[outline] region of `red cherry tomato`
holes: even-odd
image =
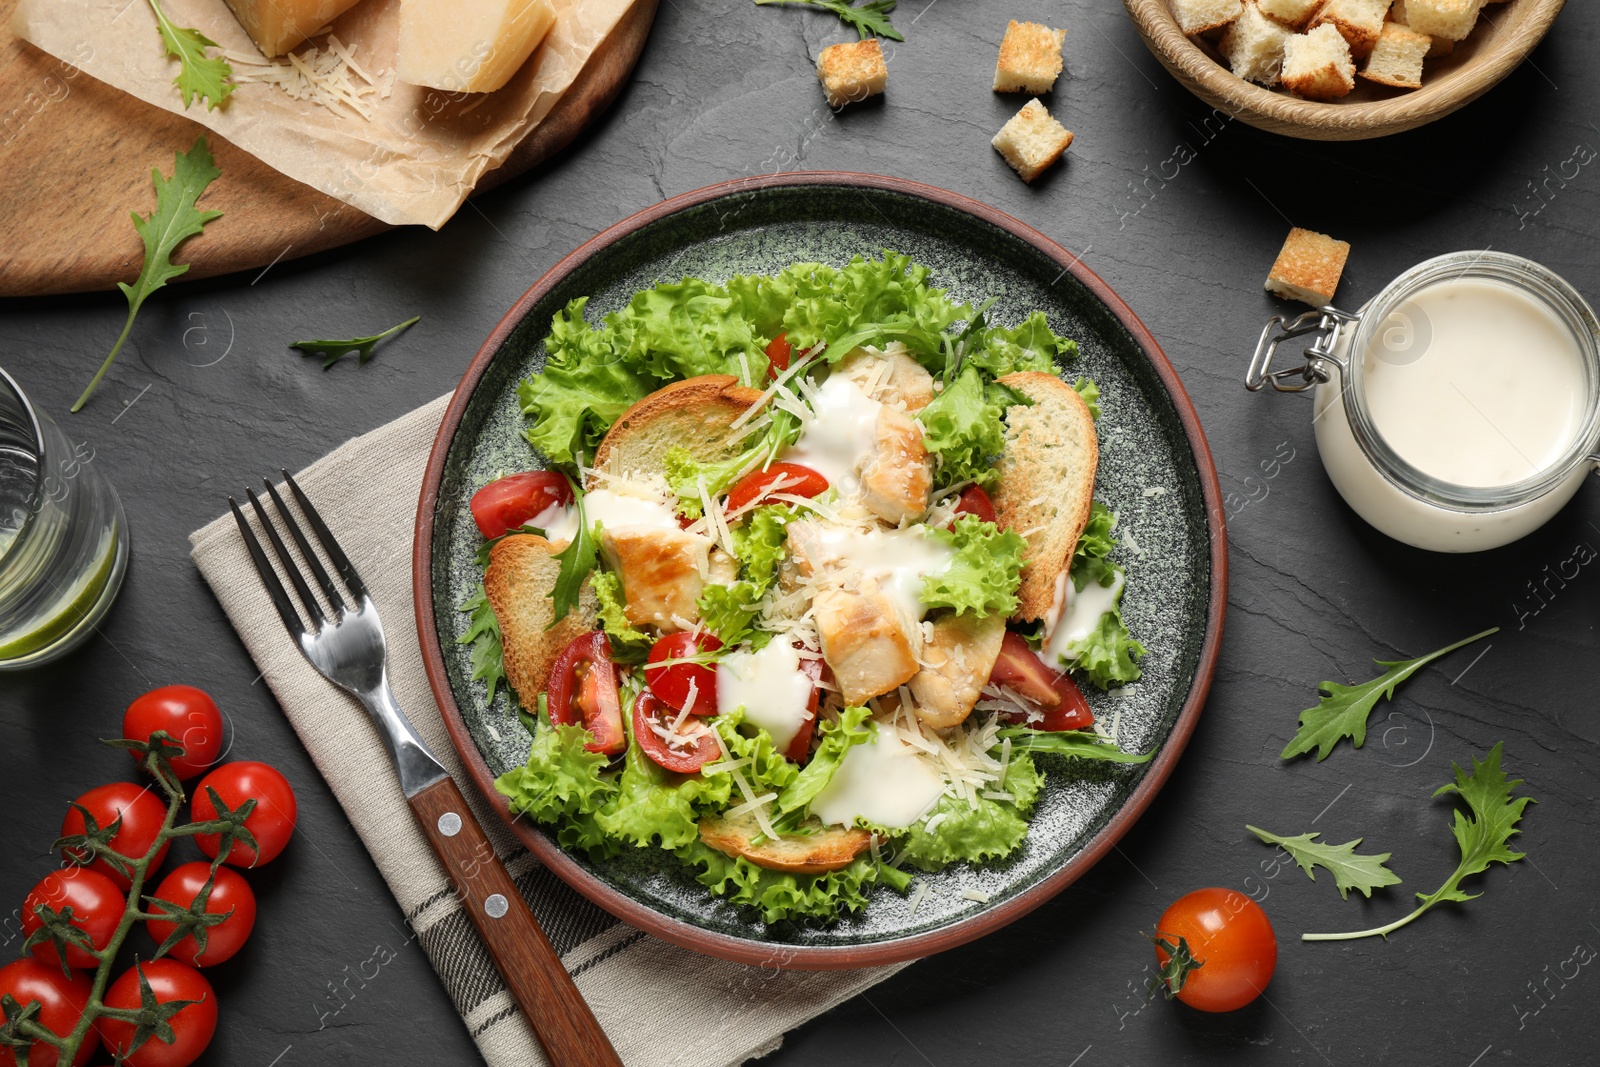
[[[646,689],[635,700],[633,712],[633,730],[642,751],[653,761],[667,770],[685,774],[694,773],[720,755],[720,748],[710,726],[691,717],[672,739],[662,736],[652,725],[670,733],[679,714]]]
[[[616,671],[611,659],[611,645],[604,631],[594,631],[573,639],[553,663],[547,696],[549,714],[553,725],[580,724],[589,730],[594,739],[585,746],[588,751],[614,755],[627,749],[627,737],[623,725]]]
[[[98,1024],[107,1047],[115,1053],[120,1052],[127,1067],[187,1067],[203,1053],[214,1035],[218,1019],[217,999],[211,985],[199,971],[177,960],[163,958],[138,964],[118,977],[111,985],[103,999],[106,1006],[121,1009],[138,1009],[141,1005],[139,974],[141,970],[159,1005],[175,1001],[192,1001],[167,1019],[174,1032],[174,1040],[169,1044],[153,1035],[136,1048],[132,1047],[135,1031],[134,1023],[109,1018],[101,1019]]]
[[[218,869],[205,909],[208,914],[230,914],[220,924],[207,928],[207,943],[203,952],[199,950],[196,939],[192,933],[177,943],[167,954],[172,958],[201,968],[229,960],[243,947],[252,932],[257,912],[256,898],[245,879],[232,869],[225,866]],[[210,871],[209,863],[191,862],[177,867],[160,883],[153,896],[186,908],[192,905],[207,881]],[[158,946],[176,929],[176,922],[148,920],[145,927]],[[147,913],[158,911],[152,906],[146,908]]]
[[[795,763],[806,763],[810,753],[810,745],[817,723],[817,712],[821,691],[820,684],[828,670],[825,661],[821,658],[802,657],[799,668],[811,678],[813,685],[807,706],[807,717],[798,730],[785,752],[786,758]]]
[[[986,522],[997,523],[996,513],[991,498],[981,486],[974,484],[963,490],[959,497],[954,511],[957,516],[965,514],[973,515]]]
[[[688,710],[692,715],[705,716],[717,714],[717,675],[713,665],[682,662],[674,662],[667,666],[650,666],[665,661],[681,660],[722,649],[722,641],[707,632],[696,636],[688,632],[679,632],[659,638],[650,650],[644,672],[649,687],[661,701],[677,710]],[[694,703],[690,707],[691,691]]]
[[[191,819],[202,822],[217,818],[218,810],[211,798],[210,790],[214,790],[229,810],[236,810],[250,798],[258,801],[243,825],[255,838],[257,845],[254,849],[239,840],[234,841],[225,862],[242,867],[253,867],[276,858],[285,848],[293,834],[297,818],[297,802],[292,787],[282,774],[267,764],[251,761],[227,763],[207,775],[194,790],[191,805]],[[200,834],[194,840],[205,855],[215,858],[220,848],[220,834]]]
[[[1095,722],[1092,713],[1079,688],[1067,674],[1053,670],[1036,656],[1021,636],[1008,630],[1004,637],[1000,653],[990,675],[990,684],[1009,688],[1025,699],[1037,705],[1044,714],[1044,720],[1029,723],[1036,729],[1052,732],[1088,728]],[[1026,717],[1019,715],[1009,717],[1016,721],[1024,721]]]
[[[1235,890],[1208,888],[1194,891],[1174,902],[1162,916],[1155,935],[1176,946],[1181,937],[1200,966],[1188,971],[1175,995],[1184,1003],[1204,1012],[1226,1012],[1238,1009],[1257,999],[1274,975],[1278,952],[1274,931],[1263,910],[1255,902]],[[1155,951],[1160,965],[1165,966],[1171,955],[1158,944]]]
[[[214,700],[201,689],[185,685],[168,685],[148,692],[134,700],[124,715],[123,738],[145,741],[157,730],[163,730],[185,750],[184,755],[170,760],[173,769],[180,779],[187,780],[203,773],[221,757],[224,739],[223,717]]]
[[[780,333],[769,343],[765,351],[768,358],[769,368],[769,377],[775,380],[785,371],[789,368],[792,351],[792,347],[787,340],[785,333]]]
[[[0,995],[10,994],[22,1008],[37,1000],[41,1007],[36,1019],[41,1025],[62,1037],[67,1036],[78,1024],[92,992],[92,981],[88,976],[76,973],[69,978],[59,968],[25,956],[0,968]],[[28,1049],[29,1067],[58,1067],[59,1054],[55,1047],[37,1041]],[[84,1037],[72,1062],[73,1067],[83,1067],[101,1046],[97,1031],[91,1029]],[[0,1067],[16,1067],[16,1051],[0,1045]]]
[[[131,859],[142,858],[154,844],[166,816],[166,805],[148,789],[132,783],[112,783],[91,790],[78,797],[75,803],[88,811],[100,828],[104,829],[120,816],[121,826],[111,841],[111,848]],[[86,866],[108,876],[120,889],[127,890],[132,879],[98,856]],[[60,831],[62,837],[86,833],[85,819],[78,807],[71,807],[63,819]],[[88,850],[63,848],[63,856],[71,863],[85,863],[88,859]],[[168,849],[164,843],[152,864],[149,873],[160,867]]]
[[[126,896],[111,878],[94,869],[72,866],[50,872],[34,886],[24,901],[21,918],[21,928],[24,938],[30,937],[45,924],[35,909],[46,907],[57,913],[71,907],[71,925],[85,932],[96,951],[105,950],[126,911]],[[82,946],[69,943],[66,947],[67,964],[72,968],[93,969],[100,962]],[[35,944],[31,950],[34,956],[45,964],[59,969],[61,960],[55,944],[47,940]]]
[[[487,539],[498,537],[527,523],[553,505],[571,506],[575,499],[570,483],[561,473],[550,471],[529,471],[506,476],[488,484],[474,494],[470,502],[470,510],[481,533]]]
[[[829,483],[821,473],[803,464],[774,463],[764,471],[755,471],[738,481],[728,493],[726,511],[736,512],[763,499],[770,494],[776,492],[809,498],[817,496],[827,490]]]

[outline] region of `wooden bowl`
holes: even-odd
[[[1422,88],[1413,90],[1390,89],[1357,77],[1357,89],[1342,101],[1317,103],[1248,82],[1231,72],[1211,41],[1182,34],[1166,0],[1123,0],[1129,14],[1147,46],[1176,79],[1205,102],[1258,128],[1292,137],[1316,140],[1356,140],[1380,137],[1419,127],[1461,108],[1489,90],[1520,64],[1543,38],[1566,0],[1517,0],[1487,4],[1473,33],[1448,56],[1428,60]]]

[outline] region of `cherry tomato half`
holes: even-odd
[[[566,477],[555,471],[531,471],[504,476],[476,491],[470,502],[470,509],[481,534],[487,539],[498,537],[529,522],[548,508],[556,505],[569,506],[574,503],[574,494]]]
[[[996,514],[991,498],[981,486],[974,484],[963,490],[959,497],[954,511],[957,516],[965,514],[973,515],[986,522],[997,524]]]
[[[1155,936],[1177,946],[1181,937],[1198,965],[1187,971],[1174,995],[1186,1004],[1203,1012],[1227,1012],[1243,1007],[1259,997],[1274,975],[1278,952],[1274,931],[1263,910],[1252,900],[1237,891],[1220,888],[1205,888],[1189,893],[1172,904],[1161,917]],[[1155,949],[1160,966],[1165,966],[1171,955],[1158,943]]]
[[[255,838],[258,847],[253,849],[242,841],[234,841],[225,862],[242,867],[253,867],[276,858],[285,848],[293,834],[297,819],[297,801],[292,787],[282,774],[267,764],[253,761],[240,761],[226,764],[207,775],[194,790],[191,811],[192,820],[202,822],[215,819],[219,813],[209,794],[213,788],[229,810],[237,810],[245,801],[254,798],[257,804],[243,825]],[[199,834],[194,839],[204,855],[215,858],[220,848],[221,834]]]
[[[89,868],[71,866],[50,872],[34,886],[24,901],[21,918],[21,927],[24,938],[30,937],[45,924],[35,909],[46,907],[57,913],[71,907],[70,924],[86,933],[96,951],[104,950],[109,944],[126,910],[126,897],[117,884],[107,875]],[[70,968],[93,969],[100,962],[82,946],[69,943],[66,947],[66,959]],[[60,969],[61,960],[55,944],[47,940],[34,945],[30,952],[44,964]]]
[[[219,924],[208,928],[206,948],[201,952],[192,933],[177,943],[167,954],[172,958],[201,968],[229,960],[240,951],[252,932],[257,912],[256,899],[245,878],[224,865],[218,871],[204,910],[209,914],[230,914]],[[186,908],[191,906],[203,888],[210,873],[210,864],[191,861],[174,869],[161,883],[153,896]],[[176,922],[148,920],[145,928],[159,946],[176,928]],[[145,911],[155,912],[153,905]]]
[[[717,714],[717,676],[714,665],[685,662],[674,662],[667,666],[650,666],[665,661],[681,660],[722,649],[722,642],[712,634],[702,633],[697,636],[688,632],[679,632],[659,638],[650,650],[644,672],[649,687],[662,702],[677,710],[687,710],[693,715],[708,716]]]
[[[59,968],[25,956],[0,968],[0,995],[10,994],[23,1007],[36,1000],[42,1005],[36,1019],[41,1025],[62,1037],[67,1036],[78,1024],[92,992],[92,981],[88,976],[74,973],[69,979]],[[59,1054],[55,1047],[37,1041],[28,1049],[30,1067],[58,1067]],[[101,1046],[96,1030],[91,1029],[85,1036],[72,1062],[73,1067],[83,1067]],[[17,1060],[14,1049],[0,1046],[0,1067],[15,1067]]]
[[[576,638],[564,648],[552,666],[547,697],[549,714],[553,725],[580,724],[587,728],[594,739],[585,746],[588,751],[614,755],[627,749],[627,737],[623,725],[616,671],[611,659],[611,645],[604,631],[593,631]]]
[[[813,685],[807,706],[807,717],[798,730],[785,752],[785,757],[792,762],[805,764],[810,754],[810,745],[817,723],[817,713],[821,692],[820,684],[826,675],[831,675],[824,660],[819,657],[801,657],[800,669],[811,678]]]
[[[642,751],[653,761],[667,770],[685,774],[694,773],[721,754],[711,726],[692,718],[670,738],[662,736],[657,729],[672,734],[672,727],[679,715],[648,690],[644,690],[635,700],[633,712],[633,730]]]
[[[768,360],[768,366],[769,378],[776,380],[784,371],[789,369],[792,351],[792,347],[787,340],[785,333],[780,333],[769,343],[765,350]]]
[[[776,492],[809,498],[817,496],[827,490],[829,483],[821,473],[804,465],[780,462],[774,463],[764,471],[755,471],[739,480],[728,493],[726,509],[730,512],[736,512],[760,501],[770,494]]]
[[[148,789],[132,783],[118,782],[92,789],[78,797],[75,804],[87,810],[100,828],[104,829],[120,816],[121,826],[110,842],[114,850],[131,859],[142,858],[155,842],[166,816],[166,805]],[[65,837],[86,833],[86,824],[82,812],[76,806],[69,809],[61,824],[60,835]],[[87,866],[108,876],[124,892],[131,884],[131,879],[102,858],[96,857]],[[64,848],[63,855],[71,863],[86,863],[88,850]],[[164,860],[168,846],[164,844],[155,858],[148,873],[153,873]]]
[[[1045,718],[1029,723],[1036,729],[1052,732],[1088,728],[1095,722],[1092,713],[1079,688],[1068,675],[1050,668],[1031,650],[1021,635],[1007,631],[989,680],[990,684],[1006,687],[1038,706]],[[1020,722],[1026,717],[1018,715],[1007,717]]]
[[[223,718],[214,700],[201,689],[185,685],[170,685],[155,689],[135,699],[126,711],[123,721],[123,737],[146,742],[155,731],[163,730],[186,751],[169,762],[180,779],[187,780],[202,774],[221,757],[224,740]]]
[[[187,1067],[203,1053],[214,1035],[218,1019],[217,999],[211,985],[198,970],[168,957],[138,964],[118,977],[102,999],[107,1007],[137,1010],[141,1005],[139,974],[141,970],[159,1005],[174,1001],[192,1001],[167,1019],[174,1032],[174,1040],[169,1044],[153,1035],[136,1048],[131,1048],[136,1030],[134,1023],[108,1018],[100,1020],[98,1025],[108,1049],[124,1054],[121,1062],[130,1067]]]

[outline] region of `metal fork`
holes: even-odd
[[[286,469],[284,481],[349,595],[342,595],[309,543],[298,521],[270,481],[263,479],[267,493],[312,577],[336,615],[328,617],[254,489],[247,489],[248,501],[313,625],[306,626],[239,505],[231,496],[228,501],[254,564],[284,624],[304,656],[325,678],[356,696],[369,712],[393,761],[404,794],[497,967],[535,1031],[553,1067],[621,1067],[621,1061],[483,833],[458,787],[413,727],[396,700],[387,679],[385,638],[379,614],[363,581],[314,507]]]

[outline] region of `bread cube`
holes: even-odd
[[[1242,15],[1243,0],[1171,0],[1171,9],[1181,31],[1187,35],[1195,35],[1226,26]]]
[[[1011,20],[1001,43],[992,90],[999,92],[1021,91],[1036,94],[1049,92],[1063,69],[1062,48],[1066,32],[1030,22],[1022,23]]]
[[[1290,34],[1288,29],[1262,14],[1256,2],[1247,0],[1243,14],[1225,30],[1218,47],[1228,62],[1231,70],[1241,78],[1267,86],[1277,83],[1281,71],[1285,43]]]
[[[876,37],[861,41],[836,44],[822,49],[818,56],[817,70],[829,106],[837,108],[883,93],[886,87],[887,73],[880,42]]]
[[[1263,14],[1295,30],[1302,30],[1317,11],[1324,0],[1258,0],[1258,6]]]
[[[1301,301],[1316,307],[1329,304],[1337,290],[1351,245],[1323,234],[1295,227],[1290,232],[1266,280],[1265,289],[1281,297]]]
[[[1433,38],[1394,22],[1385,24],[1364,68],[1360,72],[1361,76],[1376,83],[1402,88],[1421,88],[1424,61],[1432,45]]]
[[[1284,86],[1297,95],[1314,100],[1329,101],[1346,95],[1354,89],[1355,66],[1348,43],[1333,25],[1325,23],[1306,33],[1290,36],[1285,43],[1285,53],[1281,77]]]
[[[1440,37],[1430,37],[1431,44],[1426,58],[1431,58],[1450,55],[1454,49],[1454,42],[1448,38]],[[1407,15],[1406,0],[1393,0],[1388,16],[1389,20],[1400,25],[1409,26],[1409,20]]]
[[[1406,7],[1407,26],[1418,32],[1455,41],[1463,40],[1469,35],[1475,24],[1484,0],[1408,0]]]
[[[1328,0],[1311,21],[1312,30],[1322,25],[1332,25],[1346,41],[1354,57],[1361,58],[1369,54],[1376,43],[1390,5],[1390,0]]]
[[[1074,139],[1074,135],[1053,118],[1037,98],[1031,100],[1001,128],[992,141],[993,146],[1024,181],[1029,183],[1058,160]]]

